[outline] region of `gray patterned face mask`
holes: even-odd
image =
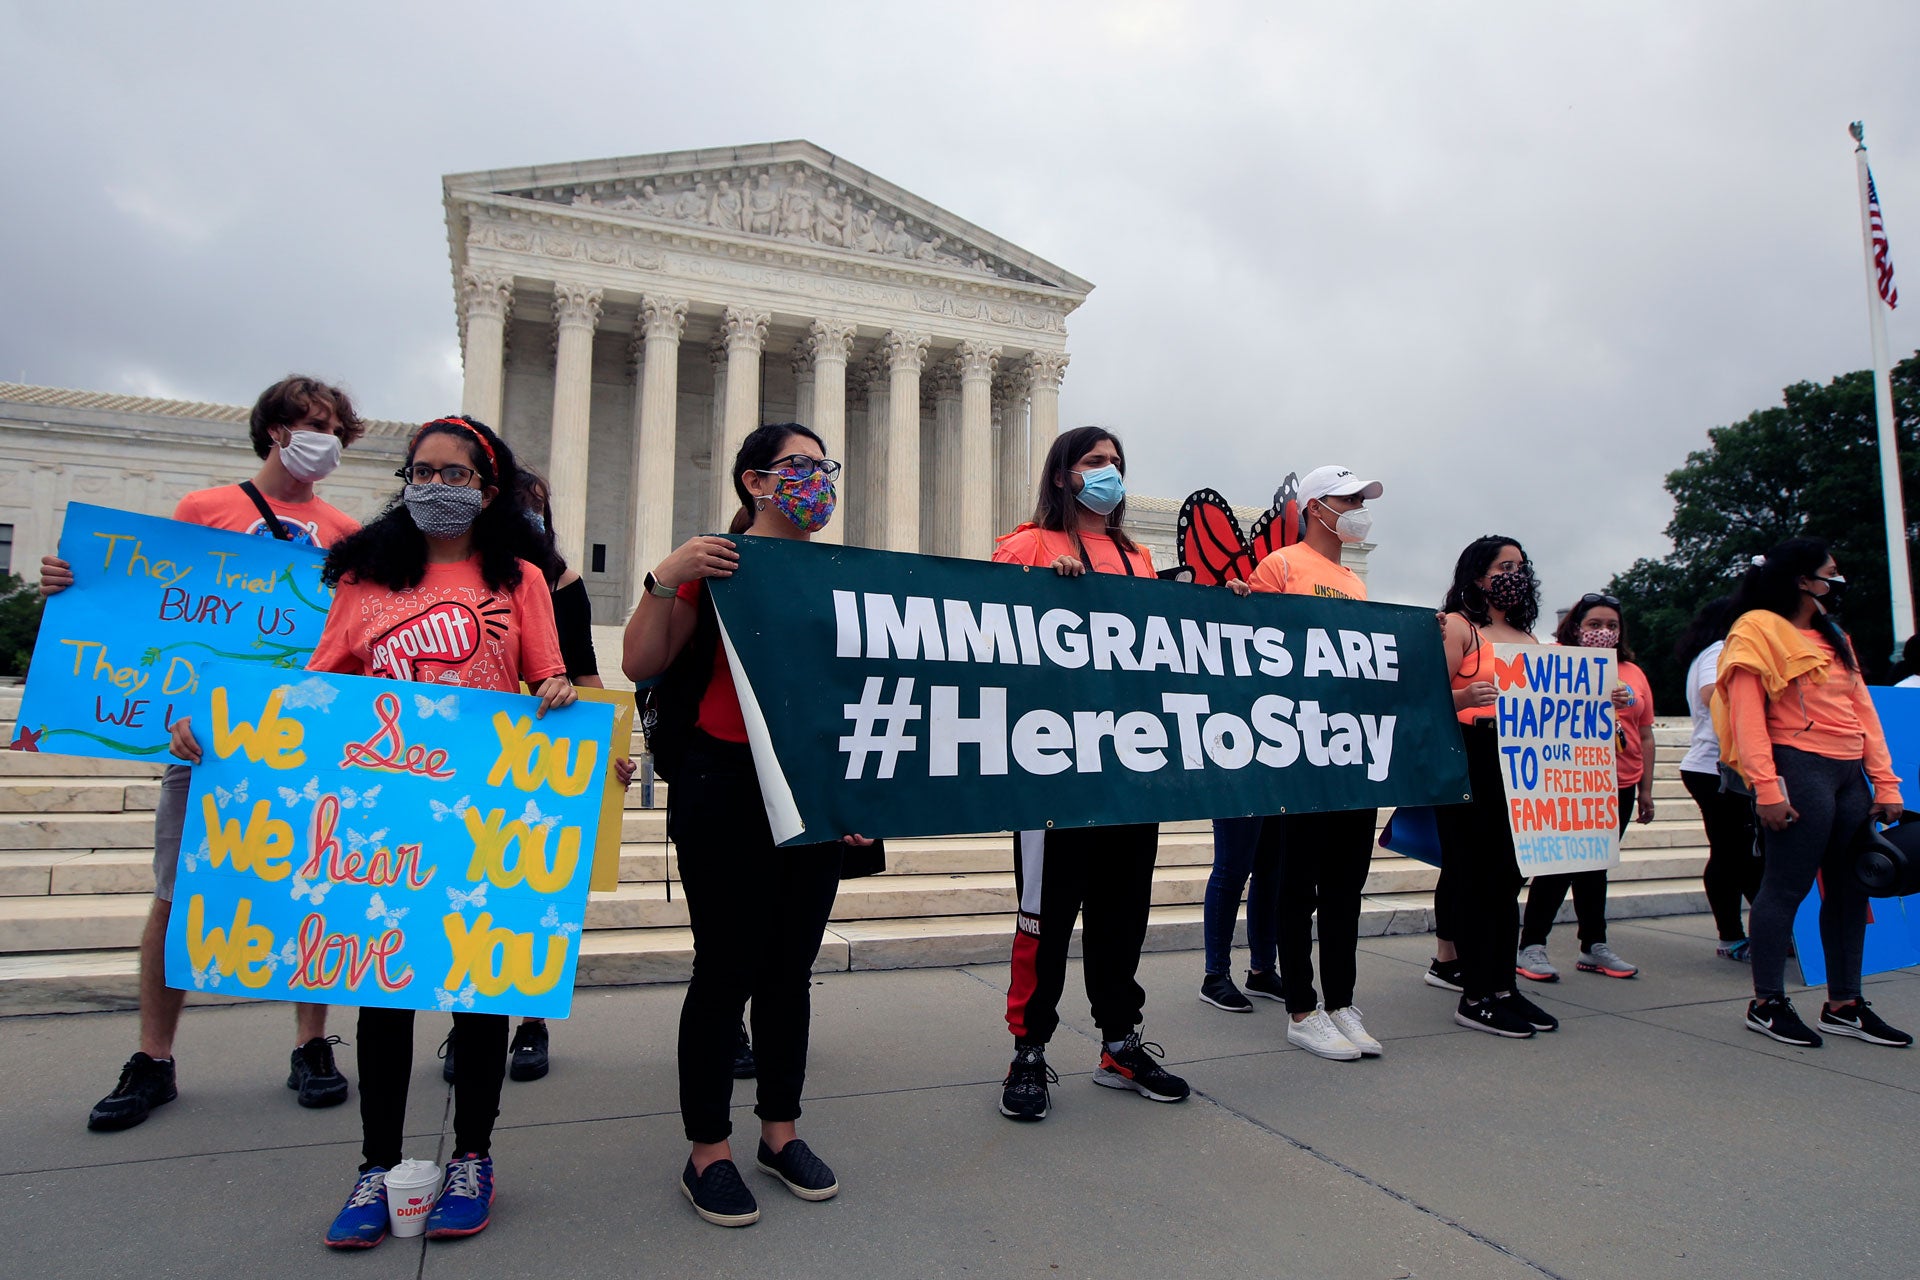
[[[404,488],[404,502],[416,526],[428,537],[444,539],[458,538],[470,530],[482,510],[484,497],[479,489],[443,484],[409,484]]]

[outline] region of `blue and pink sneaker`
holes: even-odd
[[[426,1223],[425,1236],[431,1239],[450,1239],[476,1234],[488,1225],[494,1190],[492,1158],[469,1153],[448,1162],[443,1187]]]
[[[386,1238],[389,1228],[388,1198],[385,1183],[386,1169],[377,1167],[360,1174],[348,1199],[326,1233],[324,1241],[327,1247],[337,1249],[367,1249],[376,1246]]]

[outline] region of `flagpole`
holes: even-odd
[[[1849,128],[1856,141],[1855,154],[1863,236],[1878,439],[1892,611],[1894,658],[1899,658],[1905,639],[1916,631],[1906,534],[1906,527],[1890,381],[1890,363],[1883,302],[1879,289],[1879,273],[1871,227],[1870,200],[1870,175],[1863,123],[1855,121]]]

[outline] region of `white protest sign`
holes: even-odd
[[[1619,682],[1614,650],[1542,645],[1496,644],[1495,653],[1498,739],[1503,782],[1518,867],[1524,876],[1606,869],[1619,863],[1619,806],[1616,763],[1617,720],[1610,693]]]

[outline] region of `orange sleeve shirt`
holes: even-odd
[[[1146,546],[1135,544],[1131,551],[1123,553],[1112,538],[1102,535],[1081,534],[1081,550],[1077,552],[1071,536],[1065,531],[1046,530],[1030,523],[1022,525],[998,539],[992,558],[994,562],[1026,565],[1032,567],[1050,567],[1060,556],[1084,557],[1089,571],[1143,577],[1155,577],[1151,554]]]
[[[1802,631],[1830,660],[1825,681],[1819,684],[1804,676],[1794,679],[1779,698],[1768,701],[1759,674],[1744,669],[1730,673],[1726,693],[1729,726],[1736,741],[1740,771],[1755,791],[1758,804],[1773,804],[1792,799],[1782,791],[1772,748],[1782,745],[1836,760],[1863,760],[1878,804],[1901,804],[1899,785],[1869,691],[1857,671],[1849,670],[1838,659],[1831,644],[1816,631]]]
[[[235,484],[192,492],[182,497],[172,516],[173,520],[269,538],[275,536],[247,495]],[[283,503],[263,494],[271,510],[277,515],[291,542],[325,549],[334,546],[361,526],[355,520],[317,497],[305,503]]]
[[[1255,592],[1311,595],[1324,598],[1367,600],[1365,583],[1353,572],[1303,542],[1274,551],[1261,561],[1249,579],[1249,585]]]
[[[1616,719],[1619,727],[1617,745],[1617,784],[1621,789],[1638,785],[1645,776],[1643,733],[1654,724],[1655,714],[1650,685],[1643,671],[1634,663],[1622,662],[1619,666],[1619,677],[1632,691],[1632,701],[1624,708],[1616,708]]]
[[[340,583],[308,668],[347,674],[513,692],[565,673],[549,592],[539,569],[522,560],[520,584],[510,592],[497,592],[485,586],[477,556],[461,562],[429,565],[420,585],[402,590],[350,579]]]

